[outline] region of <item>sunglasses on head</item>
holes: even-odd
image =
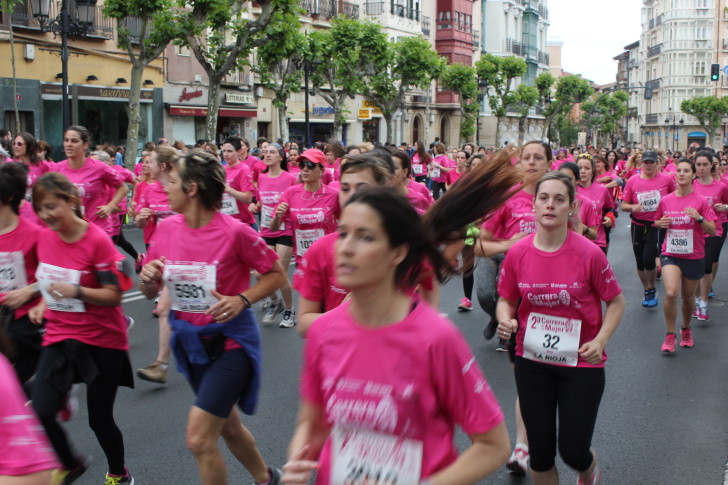
[[[303,160],[298,162],[300,167],[303,168],[312,169],[316,168],[319,164],[316,163],[308,160]]]

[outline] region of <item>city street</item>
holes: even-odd
[[[718,298],[710,304],[710,322],[695,323],[695,348],[678,350],[671,356],[659,352],[665,332],[661,305],[652,309],[641,308],[642,291],[636,275],[629,240],[628,216],[622,214],[613,233],[610,258],[627,300],[627,309],[621,325],[608,348],[607,384],[593,443],[603,469],[603,484],[676,485],[710,485],[724,483],[728,440],[728,353],[724,346],[728,341],[728,309],[721,298],[728,300],[728,268],[722,268],[714,288]],[[185,447],[186,416],[194,397],[183,377],[174,369],[165,386],[137,380],[135,390],[120,388],[116,405],[116,418],[125,438],[127,464],[139,485],[198,484],[195,462]],[[262,327],[264,361],[262,390],[256,415],[242,418],[256,438],[264,457],[274,467],[285,463],[287,445],[293,430],[298,404],[298,384],[302,341],[295,330],[275,327]],[[496,341],[483,341],[482,330],[486,322],[483,312],[459,313],[455,310],[463,288],[458,278],[443,288],[441,308],[464,333],[504,410],[512,441],[515,437],[513,374],[506,353],[495,352]],[[148,365],[157,357],[157,320],[151,316],[152,302],[146,301],[135,288],[126,294],[124,310],[137,321],[131,332],[131,358],[134,369]],[[89,471],[76,484],[99,484],[107,471],[104,456],[86,423],[85,403],[82,398],[81,412],[66,426],[78,451],[96,457]],[[230,455],[221,440],[228,466],[229,483],[253,483],[250,476]],[[530,484],[530,479],[513,477],[504,468],[483,483],[496,484]],[[577,475],[558,460],[562,483],[575,484]],[[127,229],[127,237],[141,249],[141,232]],[[467,438],[460,432],[458,441],[461,448],[467,445]]]

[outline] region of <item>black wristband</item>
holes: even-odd
[[[246,308],[248,308],[252,307],[252,303],[246,296],[241,293],[238,294],[238,295],[246,305]]]
[[[82,300],[82,292],[81,287],[79,284],[75,284],[77,290],[76,294],[75,299]]]

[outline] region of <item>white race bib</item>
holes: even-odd
[[[261,227],[266,228],[270,228],[271,221],[274,217],[275,213],[274,211],[274,207],[270,206],[262,205],[261,208]],[[285,223],[281,222],[278,230],[285,230]]]
[[[418,176],[423,174],[423,166],[420,164],[413,164],[412,167],[413,174]]]
[[[85,312],[85,305],[82,300],[71,298],[59,298],[51,293],[49,289],[52,283],[67,283],[76,285],[80,283],[81,271],[64,268],[43,263],[40,263],[36,272],[36,278],[38,282],[41,293],[48,308],[52,310],[66,312]]]
[[[439,167],[433,167],[432,169],[431,178],[438,178],[441,176],[441,172]]]
[[[0,252],[0,293],[4,293],[27,286],[27,279],[25,271],[25,265],[22,251],[15,251],[13,252]]]
[[[687,229],[681,230],[675,229],[668,229],[666,236],[666,253],[688,255],[693,253],[693,229]]]
[[[179,265],[165,264],[164,271],[164,280],[168,287],[172,301],[171,308],[174,310],[193,313],[203,313],[210,309],[219,300],[211,293],[216,287],[216,267],[212,265]]]
[[[232,215],[239,214],[239,210],[237,202],[229,193],[224,193],[222,199],[222,203],[221,212],[228,215]]]
[[[656,190],[638,193],[637,194],[637,198],[642,207],[642,212],[655,212],[659,203],[661,199],[661,195],[659,191]]]
[[[331,483],[338,485],[355,485],[368,483],[409,484],[416,484],[420,482],[422,464],[423,442],[366,430],[345,430],[336,425],[332,432],[332,454]]]
[[[523,344],[523,357],[530,360],[551,364],[565,365],[574,367],[577,365],[581,326],[581,320],[577,320],[537,313],[531,313],[528,318]]]
[[[311,229],[305,230],[297,229],[295,233],[297,256],[302,257],[314,242],[324,236],[324,230],[319,228],[320,229]]]

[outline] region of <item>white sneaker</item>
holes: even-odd
[[[285,310],[282,321],[278,324],[280,328],[290,328],[296,325],[296,315],[294,310]]]
[[[271,305],[272,301],[270,297],[264,297],[260,302],[260,308],[262,311],[266,311]]]
[[[515,448],[508,461],[506,467],[511,473],[518,475],[525,475],[529,469],[530,461],[528,446],[518,443]]]
[[[262,319],[262,323],[266,325],[270,325],[275,323],[278,314],[282,313],[284,311],[284,307],[283,302],[279,300],[271,304],[268,308]]]

